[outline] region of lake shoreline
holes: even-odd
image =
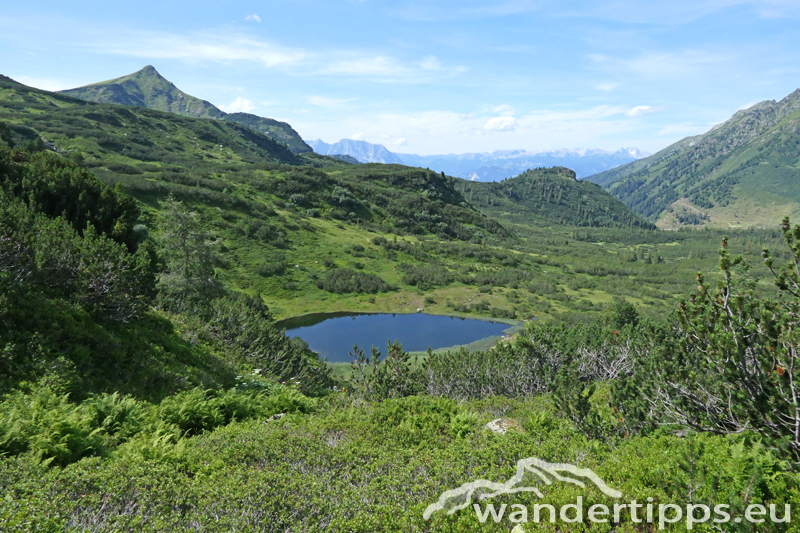
[[[336,312],[332,313],[314,313],[279,322],[277,326],[285,331],[287,336],[300,338],[314,351],[329,362],[343,362],[348,360],[347,355],[355,344],[364,348],[371,346],[385,346],[386,339],[400,339],[406,351],[422,353],[429,347],[437,351],[458,349],[465,347],[472,351],[489,349],[501,339],[510,337],[524,327],[522,321],[487,317],[463,316],[423,313],[390,313]]]
[[[505,324],[512,326],[519,326],[527,321],[537,319],[533,317],[526,319],[513,319],[487,316],[468,313],[441,313],[420,311],[420,312],[364,311],[354,311],[342,310],[336,311],[316,313],[309,313],[288,317],[275,321],[275,326],[279,329],[287,329],[284,324],[297,321],[317,315],[327,315],[332,318],[336,316],[346,316],[379,315],[387,314],[396,315],[411,315],[422,314],[432,316],[445,316],[453,318],[472,319]]]

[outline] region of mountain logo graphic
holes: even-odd
[[[531,478],[538,484],[552,485],[554,480],[573,484],[585,489],[587,481],[593,483],[603,494],[616,499],[622,496],[621,492],[611,488],[591,470],[564,463],[549,463],[534,457],[518,460],[515,475],[503,484],[482,479],[466,483],[455,489],[446,491],[440,495],[437,501],[426,508],[423,517],[427,520],[437,511],[446,510],[447,515],[451,515],[457,511],[468,507],[474,499],[485,500],[505,494],[512,494],[526,492],[535,494],[538,498],[544,498],[543,494],[538,487],[524,482]]]

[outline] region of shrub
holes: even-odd
[[[397,266],[403,272],[402,279],[403,283],[417,287],[423,290],[428,290],[435,287],[447,285],[452,282],[453,278],[452,274],[445,267],[434,265],[415,265],[403,263]]]
[[[127,322],[142,315],[154,293],[153,259],[148,248],[144,246],[131,255],[126,247],[98,234],[90,223],[81,235],[62,218],[52,219],[34,212],[20,200],[10,199],[0,190],[0,274],[9,275],[8,280],[15,280],[13,293],[22,298],[37,293],[78,304],[98,318],[121,322]]]
[[[706,283],[703,273],[697,274],[698,288],[687,300],[680,302],[678,337],[656,351],[639,358],[634,377],[617,388],[618,400],[629,408],[626,415],[635,420],[645,419],[653,423],[669,422],[698,430],[726,434],[735,434],[754,429],[776,446],[789,450],[800,459],[800,401],[793,385],[800,376],[800,355],[797,350],[800,332],[797,328],[797,310],[800,305],[800,277],[796,268],[800,261],[800,226],[791,227],[787,217],[782,226],[791,259],[784,268],[774,271],[772,254],[766,248],[763,253],[765,265],[774,275],[780,298],[758,298],[742,256],[732,257],[728,249],[728,238],[724,236],[719,253],[720,276],[715,289]]]
[[[265,263],[256,268],[256,273],[263,277],[269,277],[282,275],[288,267],[284,254],[280,252],[271,252],[265,258]]]
[[[351,363],[351,380],[361,388],[365,396],[370,399],[380,399],[410,396],[423,391],[423,368],[417,364],[416,356],[412,364],[410,357],[403,349],[398,340],[388,342],[386,358],[380,359],[381,353],[374,345],[368,357],[363,350],[354,345],[350,355],[353,359]]]
[[[112,188],[103,183],[88,171],[66,158],[51,152],[43,152],[25,156],[22,164],[13,164],[11,151],[0,147],[0,185],[8,194],[25,202],[32,211],[54,218],[61,217],[68,222],[81,234],[91,226],[96,232],[127,246],[130,251],[136,250],[137,237],[132,230],[139,216],[139,212],[135,200],[123,192],[120,187]]]
[[[317,282],[317,286],[323,290],[334,293],[371,293],[386,292],[394,289],[378,276],[374,274],[365,273],[350,269],[342,268],[335,268],[326,272],[325,277],[321,280]]]

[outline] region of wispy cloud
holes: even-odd
[[[308,96],[308,102],[313,105],[320,107],[327,108],[340,108],[344,106],[348,103],[356,100],[355,98],[341,99],[337,99],[318,96]]]
[[[259,23],[262,21],[259,15],[255,14],[249,14],[245,16],[244,20],[247,21],[253,21]]]
[[[604,71],[631,74],[653,79],[672,79],[697,73],[712,66],[720,65],[735,59],[734,54],[703,50],[694,50],[690,49],[673,52],[647,52],[631,58],[617,58],[602,54],[590,54],[589,58],[597,68]]]
[[[494,117],[488,120],[483,126],[483,130],[487,132],[494,132],[492,131],[503,132],[514,131],[516,123],[516,118],[509,116],[500,116],[498,117]]]
[[[435,56],[429,55],[424,58],[420,63],[420,67],[425,70],[430,70],[428,71],[436,70],[440,70],[442,67],[442,65]]]
[[[714,126],[713,124],[693,122],[680,122],[682,123],[668,124],[656,133],[658,134],[656,135],[678,137],[699,135],[708,131]]]
[[[699,0],[691,2],[677,2],[673,0],[649,0],[645,3],[635,0],[607,0],[590,4],[586,6],[562,8],[562,16],[572,16],[584,18],[592,18],[626,23],[643,24],[675,25],[691,22],[735,8],[748,8],[759,18],[797,18],[800,14],[800,0]]]
[[[61,79],[32,77],[25,75],[21,75],[11,78],[25,85],[48,91],[57,91],[69,89],[81,85],[80,83],[73,82]]]
[[[333,61],[316,73],[323,75],[349,76],[369,79],[376,82],[389,83],[415,84],[428,82],[445,77],[451,77],[465,71],[464,67],[445,67],[435,56],[429,55],[416,62],[404,61],[388,56],[370,56],[360,55],[356,52],[340,52],[336,54],[339,58]]]
[[[594,87],[600,91],[609,92],[621,86],[617,83],[609,82],[603,82],[595,85]]]
[[[120,33],[112,40],[94,41],[93,47],[101,48],[107,53],[153,59],[207,60],[221,62],[245,61],[258,63],[266,67],[273,67],[295,65],[309,58],[309,53],[301,49],[285,47],[251,37],[247,35],[228,31],[207,31],[183,35],[160,32],[137,32]]]
[[[421,1],[407,2],[393,13],[398,16],[409,20],[422,21],[457,20],[507,16],[530,12],[538,11],[548,4],[550,0],[505,0],[499,1],[471,0],[460,0],[456,2],[438,5]]]
[[[344,74],[360,76],[376,76],[380,77],[389,76],[393,76],[406,69],[394,59],[381,56],[375,57],[367,57],[337,61],[333,63],[323,70],[324,73],[333,74]]]
[[[223,111],[229,113],[245,112],[248,113],[256,109],[257,107],[253,102],[249,100],[242,97],[237,97],[234,101],[229,104],[225,105],[220,105],[219,108]]]
[[[625,112],[626,116],[634,118],[643,116],[659,112],[667,108],[664,107],[657,107],[645,105],[640,105],[642,106],[637,106]]]
[[[541,12],[551,18],[576,17],[639,24],[649,24],[672,25],[690,22],[734,8],[749,8],[757,16],[763,18],[797,18],[800,14],[800,0],[699,0],[691,2],[677,2],[673,0],[650,0],[643,2],[636,0],[605,0],[597,2],[577,3],[552,0],[504,0],[500,1],[472,0],[460,0],[456,2],[443,2],[438,5],[420,0],[405,2],[394,14],[402,18],[419,21],[443,21],[495,17],[504,17]]]

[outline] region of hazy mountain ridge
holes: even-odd
[[[683,225],[744,226],[773,224],[776,217],[800,214],[800,89],[779,101],[765,101],[735,114],[727,121],[713,128],[705,134],[686,138],[651,156],[587,178],[606,188],[635,211],[659,223],[660,227],[675,227]]]
[[[247,113],[226,113],[207,101],[188,95],[158,73],[153,66],[149,65],[139,71],[125,76],[73,89],[63,91],[59,93],[88,101],[142,107],[175,113],[186,116],[223,120],[239,123],[286,144],[294,153],[305,153],[313,150],[302,141],[299,135],[289,124]]]
[[[329,144],[319,139],[305,142],[318,154],[334,156],[338,155],[349,156],[362,163],[406,164],[401,158],[391,152],[382,145],[369,143],[364,141],[345,139],[333,144]]]
[[[359,140],[344,139],[334,144],[329,144],[319,140],[305,141],[317,153],[325,155],[343,154],[353,157],[363,163],[370,162],[395,163],[426,168],[472,181],[497,181],[519,175],[529,169],[556,166],[568,167],[575,171],[578,179],[634,161],[649,154],[640,152],[637,148],[622,148],[615,152],[598,149],[562,149],[549,151],[501,150],[491,152],[435,155],[423,156],[415,154],[393,153],[381,145]]]

